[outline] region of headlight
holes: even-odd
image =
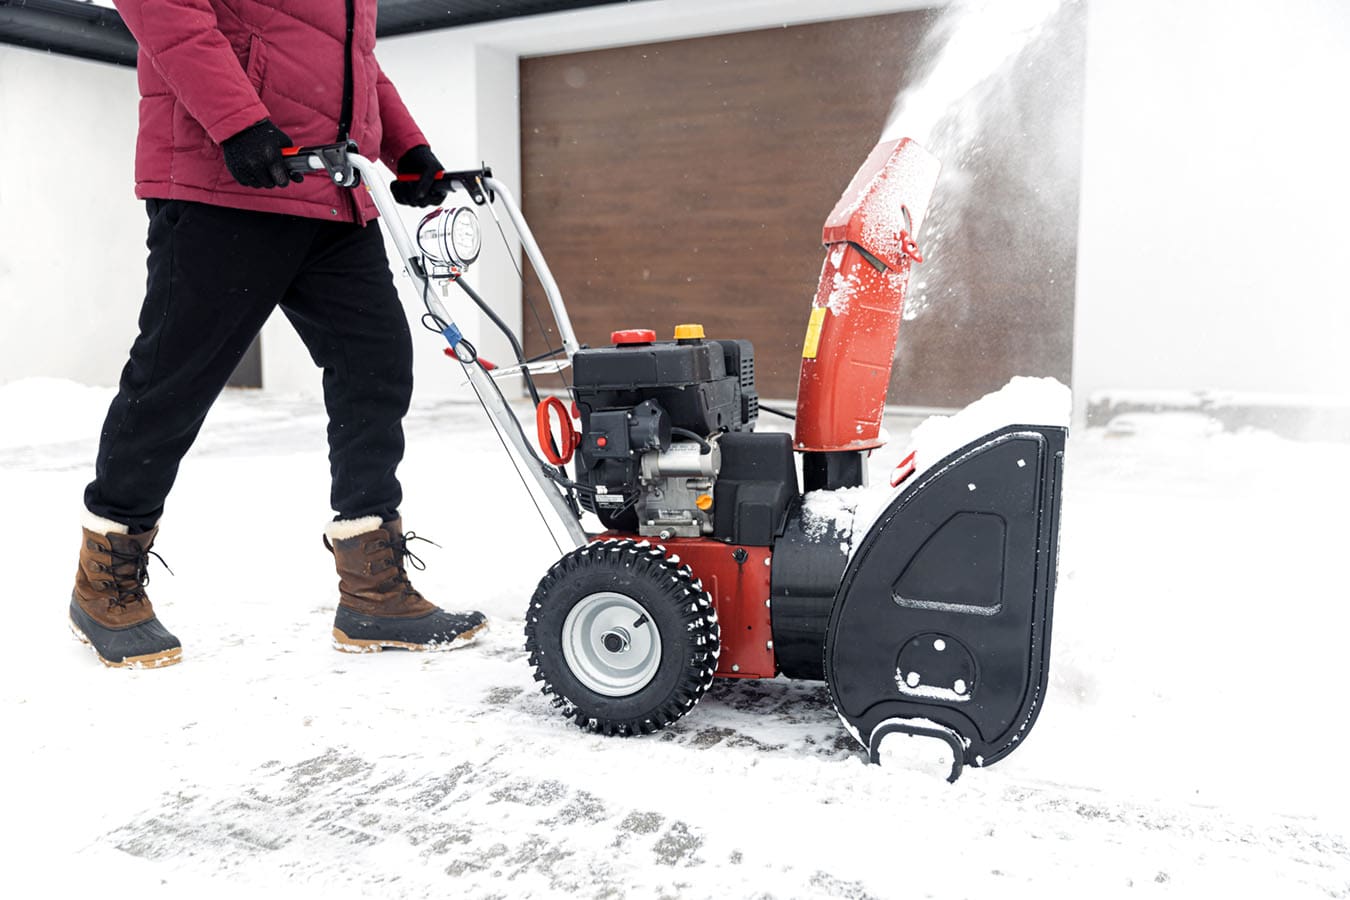
[[[481,246],[481,232],[477,215],[470,208],[460,208],[455,210],[451,218],[451,243],[457,256],[466,264],[474,262],[478,257]]]
[[[417,242],[423,254],[434,264],[442,266],[466,267],[477,260],[481,247],[481,233],[477,216],[472,209],[465,207],[455,208],[438,208],[425,216],[418,227]]]

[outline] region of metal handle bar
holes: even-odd
[[[463,189],[468,193],[476,204],[482,205],[494,199],[491,191],[485,192],[478,184],[483,178],[491,176],[491,170],[485,166],[475,170],[454,171],[438,170],[433,174],[433,182],[451,191]],[[396,174],[395,181],[408,183],[421,181],[421,174]]]
[[[543,287],[558,329],[560,341],[569,363],[579,347],[561,292],[522,212],[509,188],[493,176],[490,168],[485,166],[478,170],[442,171],[436,172],[436,182],[452,191],[462,189],[469,193],[476,204],[482,205],[500,199],[521,240],[522,247]],[[370,162],[359,156],[354,142],[284,150],[288,171],[304,175],[325,172],[339,186],[354,187],[362,177],[374,196],[382,217],[390,214],[381,204],[374,186],[377,182],[383,187]],[[408,241],[409,249],[399,244],[400,254],[406,259],[421,259]],[[398,181],[416,181],[421,176],[406,174],[395,176]]]
[[[561,292],[522,212],[510,190],[496,178],[490,176],[484,179],[485,186],[500,198],[521,240],[521,244],[543,287],[559,332],[559,338],[569,363],[579,347]]]
[[[354,143],[302,148],[287,148],[287,170],[302,174],[317,175],[322,171],[339,186],[354,187],[362,182],[368,189],[401,259],[404,271],[416,284],[427,308],[445,327],[442,333],[453,351],[461,339],[461,333],[448,310],[440,301],[423,268],[420,252],[409,235],[388,187],[373,162],[358,154]],[[552,523],[546,519],[546,525],[563,551],[585,545],[589,539],[555,482],[543,471],[542,464],[529,446],[516,418],[489,374],[476,363],[462,363],[470,384],[487,411],[494,427],[529,473],[554,513]],[[514,201],[495,179],[487,178],[484,185],[502,197],[514,223],[520,211]],[[559,321],[560,332],[570,336],[571,329],[559,296],[553,313],[562,315]],[[542,275],[548,269],[531,254],[530,258]],[[560,530],[571,544],[566,549],[558,538]],[[575,339],[568,354],[569,360],[575,348]]]

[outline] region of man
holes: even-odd
[[[324,177],[288,178],[281,148],[351,139],[365,152],[418,179],[393,184],[395,199],[408,205],[436,205],[446,196],[433,180],[441,165],[374,56],[376,0],[240,0],[115,0],[139,45],[140,124],[136,154],[136,195],[146,201],[149,218],[147,291],[136,338],[102,431],[94,481],[86,489],[83,540],[70,613],[73,628],[109,666],[164,666],[181,660],[181,643],[157,620],[145,590],[149,555],[179,463],[237,363],[272,311],[279,305],[323,372],[335,517],[324,533],[338,570],[340,598],[333,633],[338,650],[441,649],[464,644],[487,626],[482,613],[450,613],[433,606],[410,583],[405,566],[408,541],[397,510],[403,496],[395,472],[404,450],[401,421],[409,406],[412,383],[411,336],[392,281],[372,202],[365,191],[341,189]],[[218,535],[223,570],[245,580],[256,543]]]

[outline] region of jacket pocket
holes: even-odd
[[[255,90],[260,92],[264,78],[266,65],[266,45],[259,36],[255,34],[250,37],[247,62],[245,71],[248,79]]]

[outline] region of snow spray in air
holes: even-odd
[[[921,272],[905,307],[904,318],[912,321],[934,303],[964,302],[971,292],[963,289],[957,273],[963,269],[961,254],[944,254],[944,244],[968,225],[967,214],[977,193],[973,184],[976,173],[989,165],[989,159],[1008,156],[1019,161],[1014,175],[1028,181],[1044,177],[1045,153],[1053,157],[1048,164],[1061,167],[1067,162],[1076,187],[1079,136],[1076,117],[1068,134],[1061,136],[1037,133],[1044,122],[1027,122],[1027,103],[1021,102],[1028,86],[1017,78],[1019,69],[1026,69],[1029,55],[1058,54],[1063,37],[1054,33],[1065,24],[1063,12],[1072,12],[1079,0],[957,0],[941,15],[918,50],[927,63],[918,79],[902,89],[895,99],[881,140],[912,136],[944,162],[921,247],[929,262]],[[1037,144],[1034,154],[1027,144]]]

